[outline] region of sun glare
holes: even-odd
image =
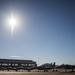
[[[12,13],[12,16],[9,20],[9,24],[11,27],[11,33],[13,33],[13,30],[16,25],[17,25],[17,22]]]
[[[15,25],[16,24],[16,20],[12,17],[9,21],[10,25]]]

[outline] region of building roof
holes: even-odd
[[[32,64],[37,62],[30,60],[23,60],[19,59],[21,60],[17,59],[0,59],[0,63],[31,63]]]

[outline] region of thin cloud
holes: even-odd
[[[9,57],[13,58],[23,58],[23,56],[18,56],[17,56],[14,55]]]

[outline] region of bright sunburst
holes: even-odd
[[[9,23],[11,27],[11,33],[13,33],[14,27],[16,24],[16,20],[13,15],[13,12],[12,15],[10,19],[9,18]]]

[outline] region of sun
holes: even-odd
[[[15,26],[16,24],[16,20],[14,16],[13,17],[13,13],[10,19],[9,18],[9,23],[11,26]]]
[[[9,21],[10,25],[16,25],[16,21],[15,18],[12,17]]]
[[[11,17],[9,20],[9,24],[11,27],[11,33],[13,33],[14,28],[17,24],[16,18],[14,18],[13,13]]]

